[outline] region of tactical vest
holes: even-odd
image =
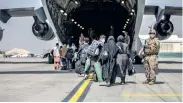
[[[159,42],[160,41],[156,38],[152,39],[149,39],[145,41],[144,50],[145,55],[158,55],[160,47]]]

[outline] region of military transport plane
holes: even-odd
[[[86,37],[90,28],[94,29],[98,35],[104,34],[108,36],[111,25],[112,27],[113,25],[115,34],[113,35],[116,37],[124,31],[128,32],[131,40],[130,47],[131,51],[138,51],[142,45],[138,37],[143,17],[143,15],[155,15],[156,20],[152,27],[157,31],[157,35],[160,40],[163,40],[169,38],[175,28],[170,20],[171,15],[175,15],[182,16],[182,4],[181,0],[175,0],[180,2],[175,4],[174,0],[167,0],[169,2],[161,2],[166,0],[41,0],[43,6],[39,8],[31,7],[26,7],[24,6],[16,7],[0,8],[0,19],[3,23],[7,23],[10,18],[13,17],[29,16],[33,16],[35,21],[32,27],[32,31],[35,36],[42,40],[50,40],[57,36],[62,43],[66,43],[69,38],[73,37],[77,45],[78,43],[78,39],[81,32],[83,32]],[[2,32],[0,36],[2,38]]]

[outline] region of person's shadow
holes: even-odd
[[[138,84],[136,82],[130,81],[126,81],[126,83],[124,84],[120,84],[122,83],[117,82],[111,86],[118,86],[125,85],[134,84]],[[107,88],[107,84],[102,84],[100,85],[98,86],[106,86]]]
[[[124,84],[122,84],[118,82],[112,85],[113,86],[119,86],[124,85],[137,84],[136,82],[130,81],[126,81],[126,83]],[[165,84],[165,82],[158,81],[156,82],[154,83],[156,84]],[[107,88],[107,84],[102,84],[100,85],[98,86],[106,86]],[[144,83],[139,83],[142,84]]]

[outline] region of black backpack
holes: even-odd
[[[107,45],[105,43],[104,45],[101,52],[100,56],[100,60],[101,58],[102,62],[106,62],[109,58],[109,54],[108,50],[109,52]]]
[[[68,48],[66,55],[66,58],[71,59],[74,57],[74,50],[72,48]]]

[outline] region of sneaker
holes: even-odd
[[[85,77],[85,74],[81,74],[81,76]]]
[[[89,75],[84,75],[84,78],[85,80],[88,79]]]
[[[112,85],[109,83],[107,83],[106,86],[109,87]]]

